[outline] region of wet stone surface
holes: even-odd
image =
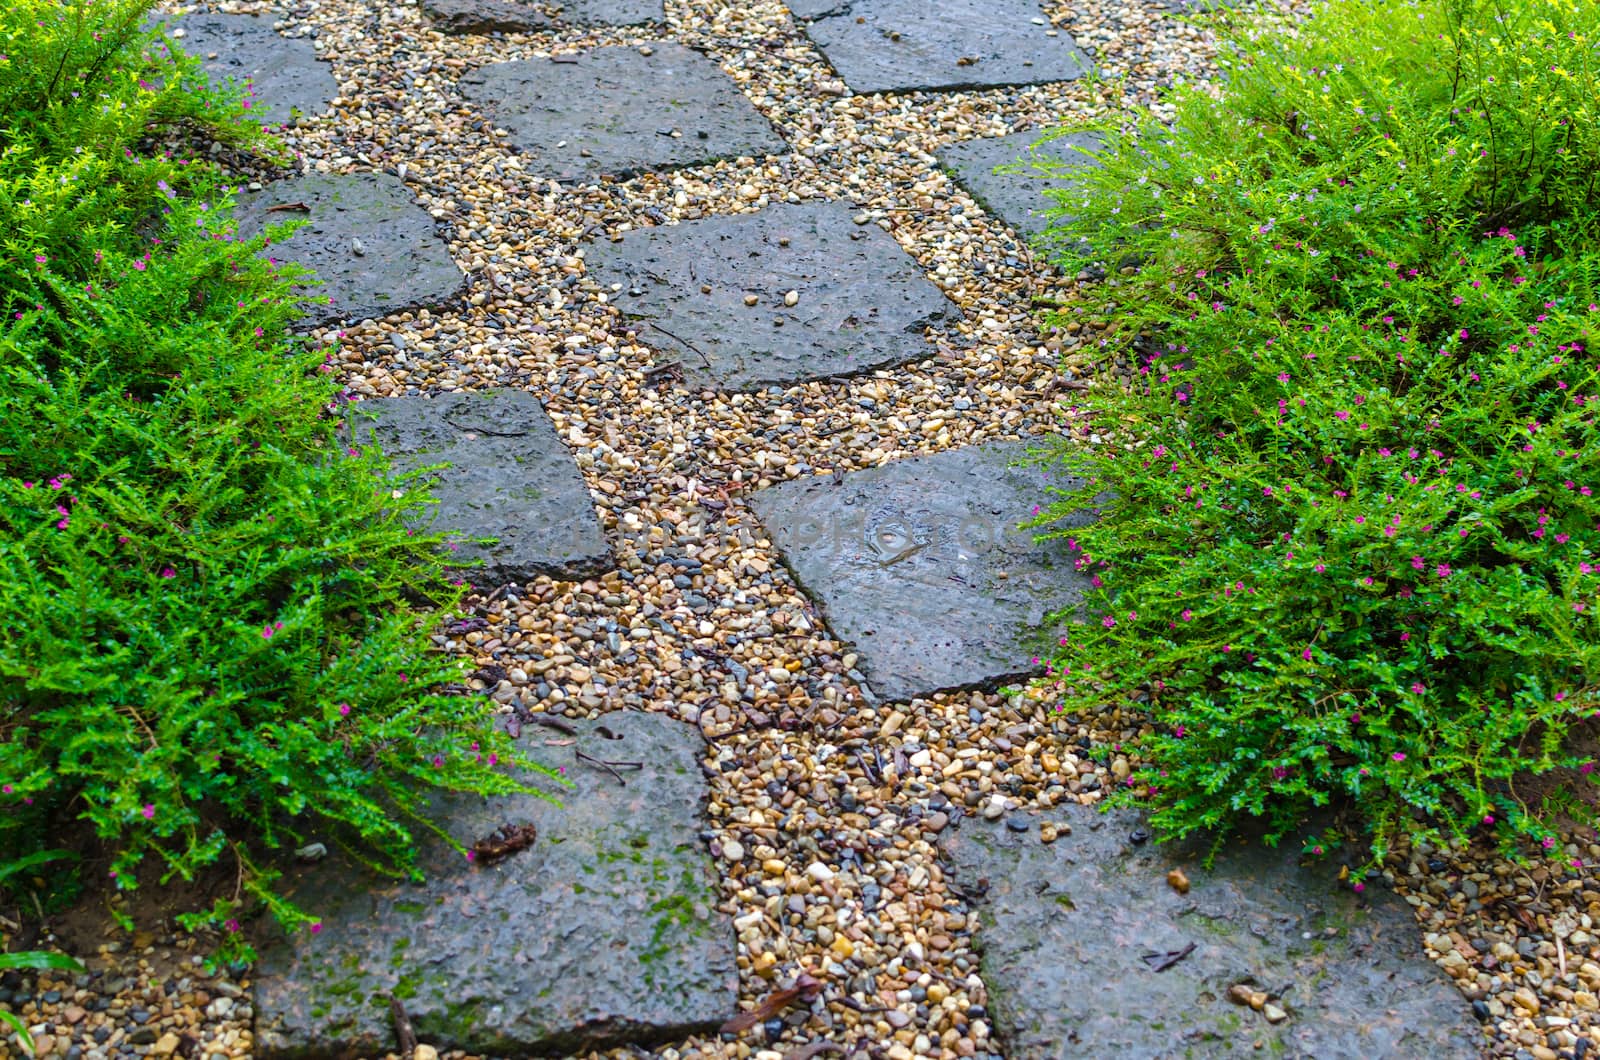
[[[970,891],[987,879],[987,891],[979,902],[982,967],[997,1022],[1012,1060],[1038,1060],[1068,1056],[1281,1056],[1327,1058],[1475,1056],[1481,1040],[1469,1007],[1441,972],[1419,952],[1416,921],[1398,896],[1373,888],[1359,896],[1337,885],[1335,866],[1299,867],[1297,844],[1286,843],[1275,852],[1256,844],[1229,847],[1210,873],[1201,868],[1205,845],[1163,847],[1142,838],[1143,819],[1129,810],[1106,814],[1076,808],[1050,818],[1070,825],[1052,845],[979,818],[966,818],[940,844],[959,884]],[[1166,879],[1175,867],[1187,875],[1190,890],[1181,895]],[[1230,1000],[1230,990],[1242,984],[1263,1007]],[[1160,972],[1153,967],[1191,945],[1194,950]]]
[[[298,116],[311,117],[324,113],[339,90],[328,64],[317,59],[311,38],[287,38],[275,31],[272,18],[242,14],[201,14],[165,19],[169,34],[175,30],[184,34],[175,41],[185,52],[198,58],[211,81],[221,84],[231,77],[241,83],[251,81],[250,114],[264,123],[284,124]]]
[[[237,214],[241,235],[257,235],[267,225],[302,219],[311,222],[266,252],[278,260],[291,260],[314,270],[323,284],[305,288],[307,296],[328,296],[329,304],[308,304],[301,325],[381,317],[416,306],[438,307],[457,295],[466,282],[431,217],[394,174],[362,173],[347,175],[310,174],[272,182],[259,191],[239,194]]]
[[[530,734],[560,735],[531,725],[522,731],[532,756],[550,768],[563,767],[572,788],[556,792],[560,806],[532,796],[448,799],[440,823],[467,847],[508,825],[535,825],[534,844],[497,862],[472,862],[436,839],[420,851],[426,884],[398,883],[373,876],[337,858],[297,868],[285,878],[293,900],[323,916],[323,930],[264,950],[256,974],[257,1051],[263,1057],[385,1054],[394,1044],[387,995],[401,996],[419,1039],[441,1049],[462,1048],[479,1055],[575,1054],[625,1041],[650,1046],[719,1024],[737,1009],[735,946],[732,922],[716,911],[715,878],[704,843],[706,787],[701,770],[703,739],[694,727],[660,714],[616,711],[597,721],[575,721],[572,746],[550,746]],[[610,772],[576,757],[579,750],[597,759],[645,763],[642,769],[619,768],[625,787]]]
[[[943,690],[986,685],[1033,670],[1026,653],[1045,615],[1077,605],[1088,581],[1073,570],[1065,542],[1033,543],[1031,532],[1015,529],[1044,497],[1048,481],[1038,469],[1009,466],[1027,453],[1027,446],[1014,443],[990,444],[914,457],[834,478],[814,477],[791,481],[754,494],[750,501],[790,570],[819,607],[833,632],[860,653],[860,667],[872,692],[884,700],[901,701]]]
[[[847,85],[856,93],[942,88],[1023,85],[1075,79],[1090,69],[1090,61],[1065,32],[1043,24],[1043,10],[1032,0],[859,0],[794,0],[788,5],[798,18],[810,20],[807,33]]]
[[[1079,149],[1096,149],[1101,141],[1093,134],[1073,134],[1033,147],[1046,130],[1029,130],[998,138],[974,140],[954,144],[938,152],[940,161],[985,209],[1031,240],[1040,235],[1048,225],[1043,213],[1059,205],[1045,195],[1047,190],[1070,187],[1070,179],[1033,172],[1028,164],[1037,161],[1054,161],[1073,167],[1096,165],[1096,160]],[[1020,173],[996,173],[995,168],[1023,162]]]
[[[778,204],[754,214],[700,220],[628,233],[620,243],[596,244],[587,256],[592,276],[604,285],[622,284],[612,298],[645,343],[660,351],[659,361],[679,364],[689,384],[741,389],[848,374],[924,358],[934,352],[923,336],[927,325],[955,318],[959,312],[892,237],[874,225],[857,225],[844,203]]]
[[[553,17],[542,7],[516,0],[422,0],[422,9],[436,29],[446,33],[466,33],[519,32],[557,28],[567,25],[601,26],[612,25],[631,25],[663,21],[665,17],[662,0],[566,0],[558,5],[548,5],[557,11]]]
[[[358,406],[377,413],[376,423],[353,417],[357,438],[375,437],[397,469],[408,470],[446,462],[452,466],[434,474],[434,495],[439,502],[433,528],[499,539],[495,545],[460,544],[459,556],[484,560],[484,567],[468,570],[467,577],[493,585],[528,582],[541,575],[576,579],[609,569],[612,557],[582,475],[537,399],[524,391],[496,390],[427,398],[418,396],[381,399]]]
[[[495,124],[508,130],[516,147],[530,159],[529,173],[562,181],[584,181],[606,176],[621,178],[647,171],[695,165],[732,157],[759,157],[788,150],[783,140],[712,58],[676,43],[662,42],[644,49],[620,46],[598,48],[560,62],[540,58],[488,65],[462,77],[462,92],[488,112]]]

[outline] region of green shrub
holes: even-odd
[[[426,607],[450,609],[462,591],[447,575],[444,535],[407,530],[430,500],[414,477],[395,478],[378,450],[343,448],[340,392],[318,352],[285,332],[295,313],[290,287],[305,274],[263,259],[264,240],[240,240],[229,217],[231,193],[214,167],[154,150],[158,139],[198,134],[251,145],[261,134],[243,125],[239,98],[205,91],[189,64],[141,31],[148,0],[26,0],[1,13],[0,108],[7,120],[0,157],[0,649],[0,851],[25,858],[68,816],[88,821],[113,854],[111,873],[127,887],[152,860],[160,880],[190,876],[223,857],[237,859],[245,887],[291,928],[315,918],[273,895],[269,855],[317,829],[386,871],[407,872],[430,789],[502,792],[518,787],[497,764],[529,765],[493,727],[481,701],[434,691],[461,676],[462,661],[433,650]],[[236,906],[227,900],[190,923],[230,919]]]
[[[1111,698],[1146,697],[1154,728],[1141,747],[1146,764],[1122,797],[1151,806],[1155,823],[1170,835],[1261,822],[1273,843],[1337,795],[1350,798],[1373,824],[1375,858],[1397,837],[1458,837],[1491,825],[1509,845],[1536,838],[1549,848],[1554,809],[1592,816],[1577,800],[1522,797],[1517,778],[1594,766],[1567,749],[1576,726],[1600,709],[1600,497],[1599,379],[1592,347],[1600,318],[1600,128],[1595,121],[1598,6],[1554,0],[1330,0],[1294,31],[1247,20],[1231,26],[1222,89],[1180,88],[1170,127],[1145,112],[1127,129],[1109,129],[1103,167],[1080,174],[1082,188],[1061,195],[1059,237],[1088,237],[1108,261],[1134,254],[1143,267],[1111,289],[1105,354],[1127,352],[1133,379],[1103,378],[1053,457],[1085,483],[1053,499],[1041,527],[1099,498],[1101,519],[1091,527],[1059,528],[1099,586],[1044,685],[1069,710],[1090,710]]]

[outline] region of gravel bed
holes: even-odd
[[[850,96],[780,3],[668,0],[666,25],[453,38],[434,32],[413,4],[293,0],[210,5],[206,10],[273,13],[289,35],[312,32],[340,87],[332,111],[288,131],[306,171],[395,173],[440,223],[470,286],[452,305],[319,330],[320,339],[338,339],[341,376],[357,398],[513,386],[536,394],[573,450],[617,554],[617,570],[581,583],[540,580],[472,600],[488,628],[439,642],[485,668],[473,682],[499,705],[584,715],[632,706],[698,722],[708,738],[714,855],[725,868],[722,895],[738,931],[742,999],[752,1005],[805,971],[824,983],[818,998],[732,1040],[690,1040],[661,1057],[776,1057],[823,1041],[889,1059],[1000,1055],[974,950],[974,922],[964,898],[947,884],[933,842],[957,814],[1013,815],[1070,802],[1093,804],[1136,765],[1120,750],[1141,725],[1137,717],[1062,718],[1030,694],[959,693],[901,704],[867,703],[850,673],[856,666],[788,576],[742,495],[779,480],[1055,429],[1070,398],[1060,365],[1093,362],[1092,322],[1041,335],[1035,302],[1077,297],[1080,279],[1055,273],[939,169],[933,152],[953,142],[1097,116],[1114,103],[1086,82],[978,91]],[[929,329],[934,356],[901,368],[739,395],[686,389],[631,331],[584,269],[589,246],[636,228],[816,199],[838,199],[892,235],[963,310],[960,320]],[[463,74],[489,62],[678,40],[712,54],[790,145],[787,155],[729,161],[614,183],[560,184],[527,176],[515,147],[458,89]],[[1600,886],[1529,872],[1483,854],[1398,856],[1393,881],[1417,907],[1428,950],[1482,1007],[1488,1054],[1553,1057],[1589,1033],[1600,985],[1600,946],[1590,934]],[[185,939],[105,946],[87,978],[7,977],[0,1000],[29,997],[20,1010],[56,1054],[93,1060],[128,1055],[249,1056],[248,982],[203,977]],[[1046,15],[1140,102],[1174,78],[1204,76],[1214,53],[1210,38],[1154,1],[1084,0],[1046,4]],[[1600,847],[1573,849],[1587,864]],[[157,956],[175,969],[151,975]]]

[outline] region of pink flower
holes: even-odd
[[[1483,824],[1488,825],[1493,825],[1495,822],[1495,817],[1491,814],[1485,814],[1482,819]]]
[[[314,936],[321,932],[323,924],[318,920],[310,925],[310,931]]]
[[[1426,690],[1424,684],[1417,682],[1410,687],[1413,694],[1423,694]]]
[[[1312,659],[1313,655],[1312,649],[1307,648],[1302,651],[1302,658],[1308,661]]]
[[[156,810],[154,804],[145,804],[141,811],[142,815],[148,820],[154,818],[156,814]]]
[[[1363,882],[1358,881],[1354,883],[1352,888],[1355,893],[1362,893],[1366,887]]]
[[[341,703],[339,706],[339,712],[342,717],[347,717],[351,711],[351,707],[349,703]]]
[[[169,566],[162,569],[159,576],[164,579],[168,579],[175,578],[176,574],[175,570]],[[125,538],[119,540],[124,543],[127,542]]]
[[[1402,752],[1397,751],[1392,753],[1391,757],[1394,762],[1404,762],[1407,756]]]

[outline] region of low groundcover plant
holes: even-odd
[[[1057,495],[1034,525],[1044,527],[1098,499],[1096,523],[1057,530],[1096,587],[1041,687],[1066,710],[1093,712],[1111,699],[1138,697],[1153,724],[1122,800],[1145,804],[1168,835],[1260,825],[1274,843],[1338,796],[1354,804],[1372,826],[1372,867],[1396,839],[1460,840],[1488,829],[1514,848],[1553,849],[1556,812],[1591,822],[1594,814],[1565,780],[1590,784],[1595,763],[1579,749],[1600,709],[1600,437],[1600,379],[1592,346],[1600,329],[1600,131],[1593,114],[1600,7],[1557,0],[1330,0],[1296,29],[1243,18],[1225,27],[1226,81],[1175,92],[1170,125],[1147,113],[1108,134],[1102,164],[1061,195],[1057,236],[1089,239],[1103,258],[1143,262],[1114,288],[1105,352],[1130,350],[1134,379],[1103,378],[1051,457],[1085,484]]]
[[[256,897],[289,929],[317,922],[274,892],[270,857],[315,829],[384,871],[408,872],[431,790],[527,791],[504,767],[530,765],[496,729],[481,700],[439,691],[462,676],[462,662],[433,648],[430,613],[457,605],[462,580],[448,575],[442,535],[414,529],[428,492],[416,478],[395,476],[377,449],[347,447],[341,391],[323,357],[289,334],[300,271],[265,256],[266,239],[239,239],[229,213],[233,193],[216,167],[159,145],[197,140],[272,147],[246,118],[238,92],[208,90],[194,65],[145,28],[147,0],[25,0],[0,12],[0,97],[6,124],[0,139],[0,650],[0,856],[21,861],[58,842],[60,822],[88,821],[109,858],[92,862],[121,886],[194,875],[224,858],[237,865],[239,889],[185,922],[235,926],[241,898]]]

